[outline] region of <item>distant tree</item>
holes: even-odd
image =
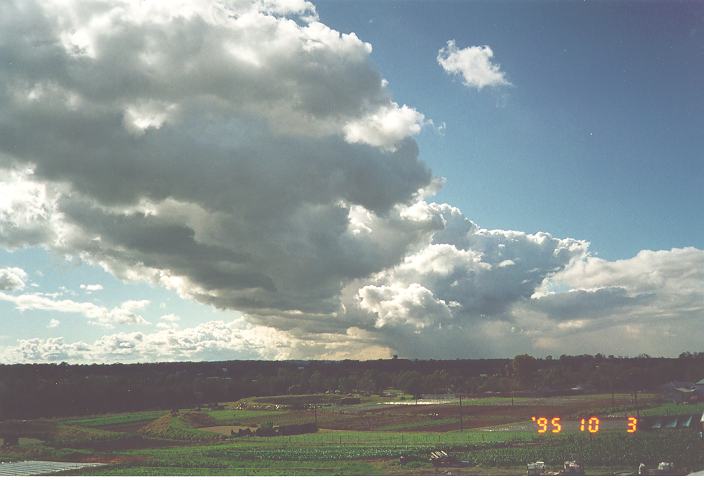
[[[514,357],[512,364],[512,368],[513,374],[516,379],[517,383],[520,388],[526,388],[532,385],[537,368],[537,362],[535,358],[527,354],[522,354]]]
[[[372,370],[365,370],[360,376],[357,385],[358,390],[362,392],[371,393],[378,393],[383,389],[383,385],[380,385],[376,372]]]
[[[310,392],[315,393],[320,393],[326,390],[323,375],[318,371],[314,371],[308,378],[308,387]]]
[[[414,371],[404,371],[400,376],[398,380],[398,387],[404,391],[411,394],[417,399],[423,391],[423,378],[418,372]]]

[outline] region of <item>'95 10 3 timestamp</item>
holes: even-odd
[[[536,417],[534,416],[530,418],[537,428],[537,433],[542,434],[560,434],[563,430],[563,420],[559,417]],[[592,416],[587,418],[579,418],[577,421],[577,427],[578,431],[594,434],[598,433],[602,426],[602,422],[600,418],[596,416]],[[637,417],[630,416],[625,419],[624,424],[625,431],[632,434],[638,432],[638,425],[639,421]]]

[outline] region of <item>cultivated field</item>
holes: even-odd
[[[257,398],[191,410],[130,412],[75,418],[53,419],[21,423],[21,427],[5,422],[2,429],[22,428],[19,446],[0,448],[0,461],[29,460],[82,462],[107,464],[96,468],[71,472],[75,475],[227,475],[434,474],[450,472],[473,474],[523,474],[527,463],[540,460],[555,468],[571,458],[583,463],[590,474],[633,472],[641,461],[651,465],[661,461],[674,461],[679,467],[691,470],[704,466],[704,446],[695,429],[625,433],[625,417],[637,412],[631,395],[582,395],[542,398],[464,398],[462,410],[453,399],[428,405],[401,395],[394,397],[365,396],[354,398],[330,395]],[[639,395],[640,413],[673,414],[701,411],[699,406],[660,405],[654,396]],[[530,417],[560,417],[566,428],[558,434],[538,434]],[[459,466],[434,467],[429,460],[429,453],[440,448],[466,463]],[[577,431],[578,418],[599,414],[605,425],[598,434]],[[301,434],[237,435],[240,430],[280,433],[305,424],[317,424],[318,432]]]

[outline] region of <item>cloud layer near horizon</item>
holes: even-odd
[[[126,281],[158,284],[192,300],[244,315],[230,322],[205,322],[195,328],[179,329],[174,317],[161,321],[162,331],[146,333],[127,326],[147,323],[138,313],[145,299],[110,308],[23,291],[28,275],[19,268],[0,268],[0,299],[24,309],[77,313],[91,322],[124,329],[91,342],[55,338],[21,339],[5,356],[6,361],[121,361],[244,357],[281,358],[374,358],[395,353],[411,357],[467,357],[509,355],[522,352],[589,351],[607,347],[615,352],[671,352],[692,347],[699,334],[676,337],[704,319],[704,252],[693,248],[645,253],[614,263],[591,256],[587,242],[547,234],[481,229],[453,206],[429,202],[441,183],[420,159],[414,136],[429,122],[422,113],[394,101],[386,83],[368,60],[373,47],[353,34],[341,34],[319,22],[313,5],[307,2],[181,2],[178,10],[169,3],[127,1],[95,2],[9,1],[0,5],[0,245],[12,250],[37,244],[101,268]],[[668,346],[657,340],[663,335],[680,338]],[[617,344],[615,339],[637,338],[636,344]],[[508,83],[496,68],[493,83]]]

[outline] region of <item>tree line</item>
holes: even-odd
[[[695,381],[704,378],[704,353],[685,353],[676,358],[652,358],[646,355],[633,358],[598,355],[587,355],[538,358],[521,354],[511,359],[440,360],[308,361],[242,361],[75,365],[65,364],[32,364],[0,365],[0,419],[26,419],[43,417],[74,416],[112,412],[190,407],[207,403],[234,401],[247,397],[329,392],[346,393],[381,393],[388,388],[397,388],[414,395],[449,393],[507,395],[511,394],[542,395],[565,393],[576,387],[581,391],[614,392],[653,391],[661,385],[674,380]]]

